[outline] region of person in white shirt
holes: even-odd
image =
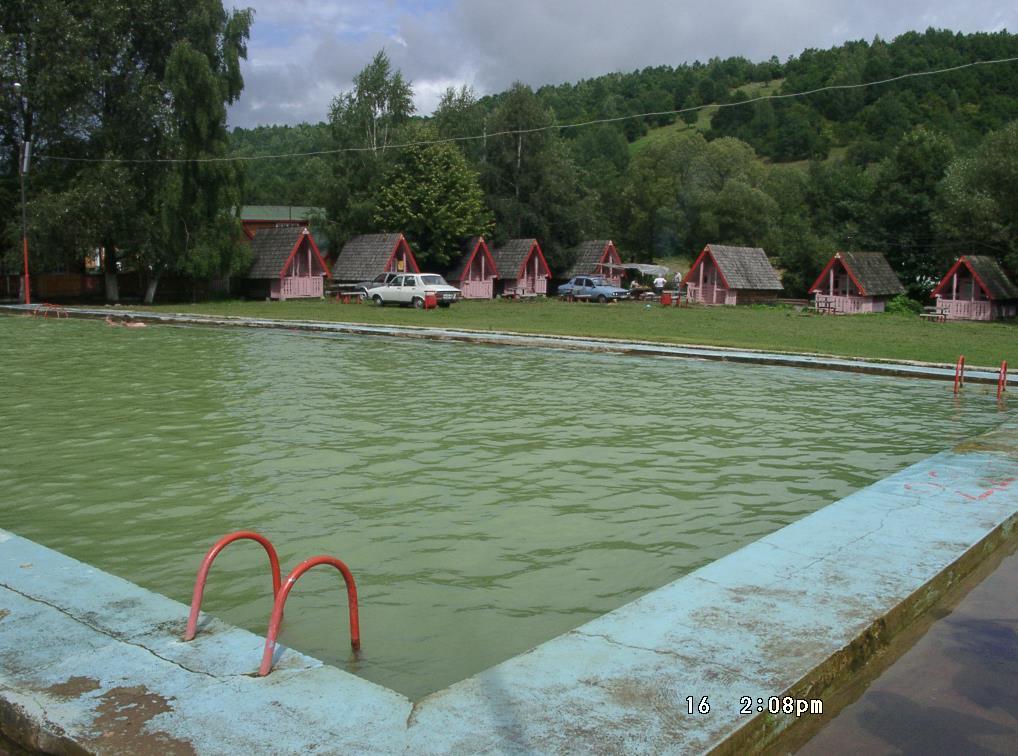
[[[664,288],[667,283],[667,281],[662,275],[658,275],[653,282],[653,287],[656,295],[660,295]]]

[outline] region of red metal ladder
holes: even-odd
[[[272,576],[274,598],[279,594],[281,581],[280,576],[280,568],[277,553],[269,539],[257,533],[249,531],[236,531],[225,536],[215,543],[205,556],[197,574],[187,627],[182,640],[189,641],[195,637],[197,630],[197,625],[204,589],[209,571],[217,555],[228,545],[238,540],[248,539],[259,542],[268,554]]]
[[[358,602],[356,586],[352,573],[341,560],[330,556],[316,556],[305,561],[296,567],[288,576],[282,589],[276,596],[267,634],[263,655],[259,671],[259,676],[267,676],[271,671],[276,641],[283,616],[284,605],[291,589],[303,574],[318,565],[327,564],[334,566],[341,572],[347,591],[351,646],[356,652],[360,647]]]
[[[960,355],[956,364],[954,382],[954,394],[957,395],[964,384],[965,363],[965,359],[964,355]]]
[[[356,584],[353,576],[347,565],[337,558],[329,556],[316,556],[302,562],[288,575],[285,584],[281,585],[279,561],[276,550],[269,539],[253,531],[235,531],[218,540],[206,554],[197,574],[187,626],[182,640],[189,641],[195,637],[204,589],[211,566],[218,554],[228,545],[238,540],[254,540],[261,544],[268,554],[272,576],[274,601],[262,660],[259,670],[259,676],[266,676],[271,672],[272,660],[287,597],[298,579],[306,572],[319,565],[328,564],[337,568],[343,577],[347,591],[351,646],[356,652],[360,647],[359,622],[359,610]]]

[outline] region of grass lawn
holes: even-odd
[[[739,347],[785,352],[813,353],[872,358],[952,363],[963,353],[969,365],[998,366],[1003,359],[1018,365],[1018,322],[979,323],[973,322],[930,323],[913,316],[882,314],[831,317],[800,313],[789,307],[708,307],[670,308],[633,302],[608,305],[569,303],[546,299],[533,301],[464,301],[449,308],[429,311],[315,300],[279,302],[231,301],[184,305],[161,305],[149,308],[153,311],[379,324],[409,325],[599,337],[687,344]]]

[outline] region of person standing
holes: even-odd
[[[659,274],[653,281],[654,294],[660,296],[667,282],[663,275]]]

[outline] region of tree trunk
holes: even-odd
[[[117,267],[115,254],[111,252],[112,245],[107,245],[104,250],[104,278],[106,301],[109,303],[115,303],[119,302],[119,291],[117,277]]]
[[[147,281],[143,302],[146,305],[152,305],[153,303],[160,276],[160,272],[152,271]]]

